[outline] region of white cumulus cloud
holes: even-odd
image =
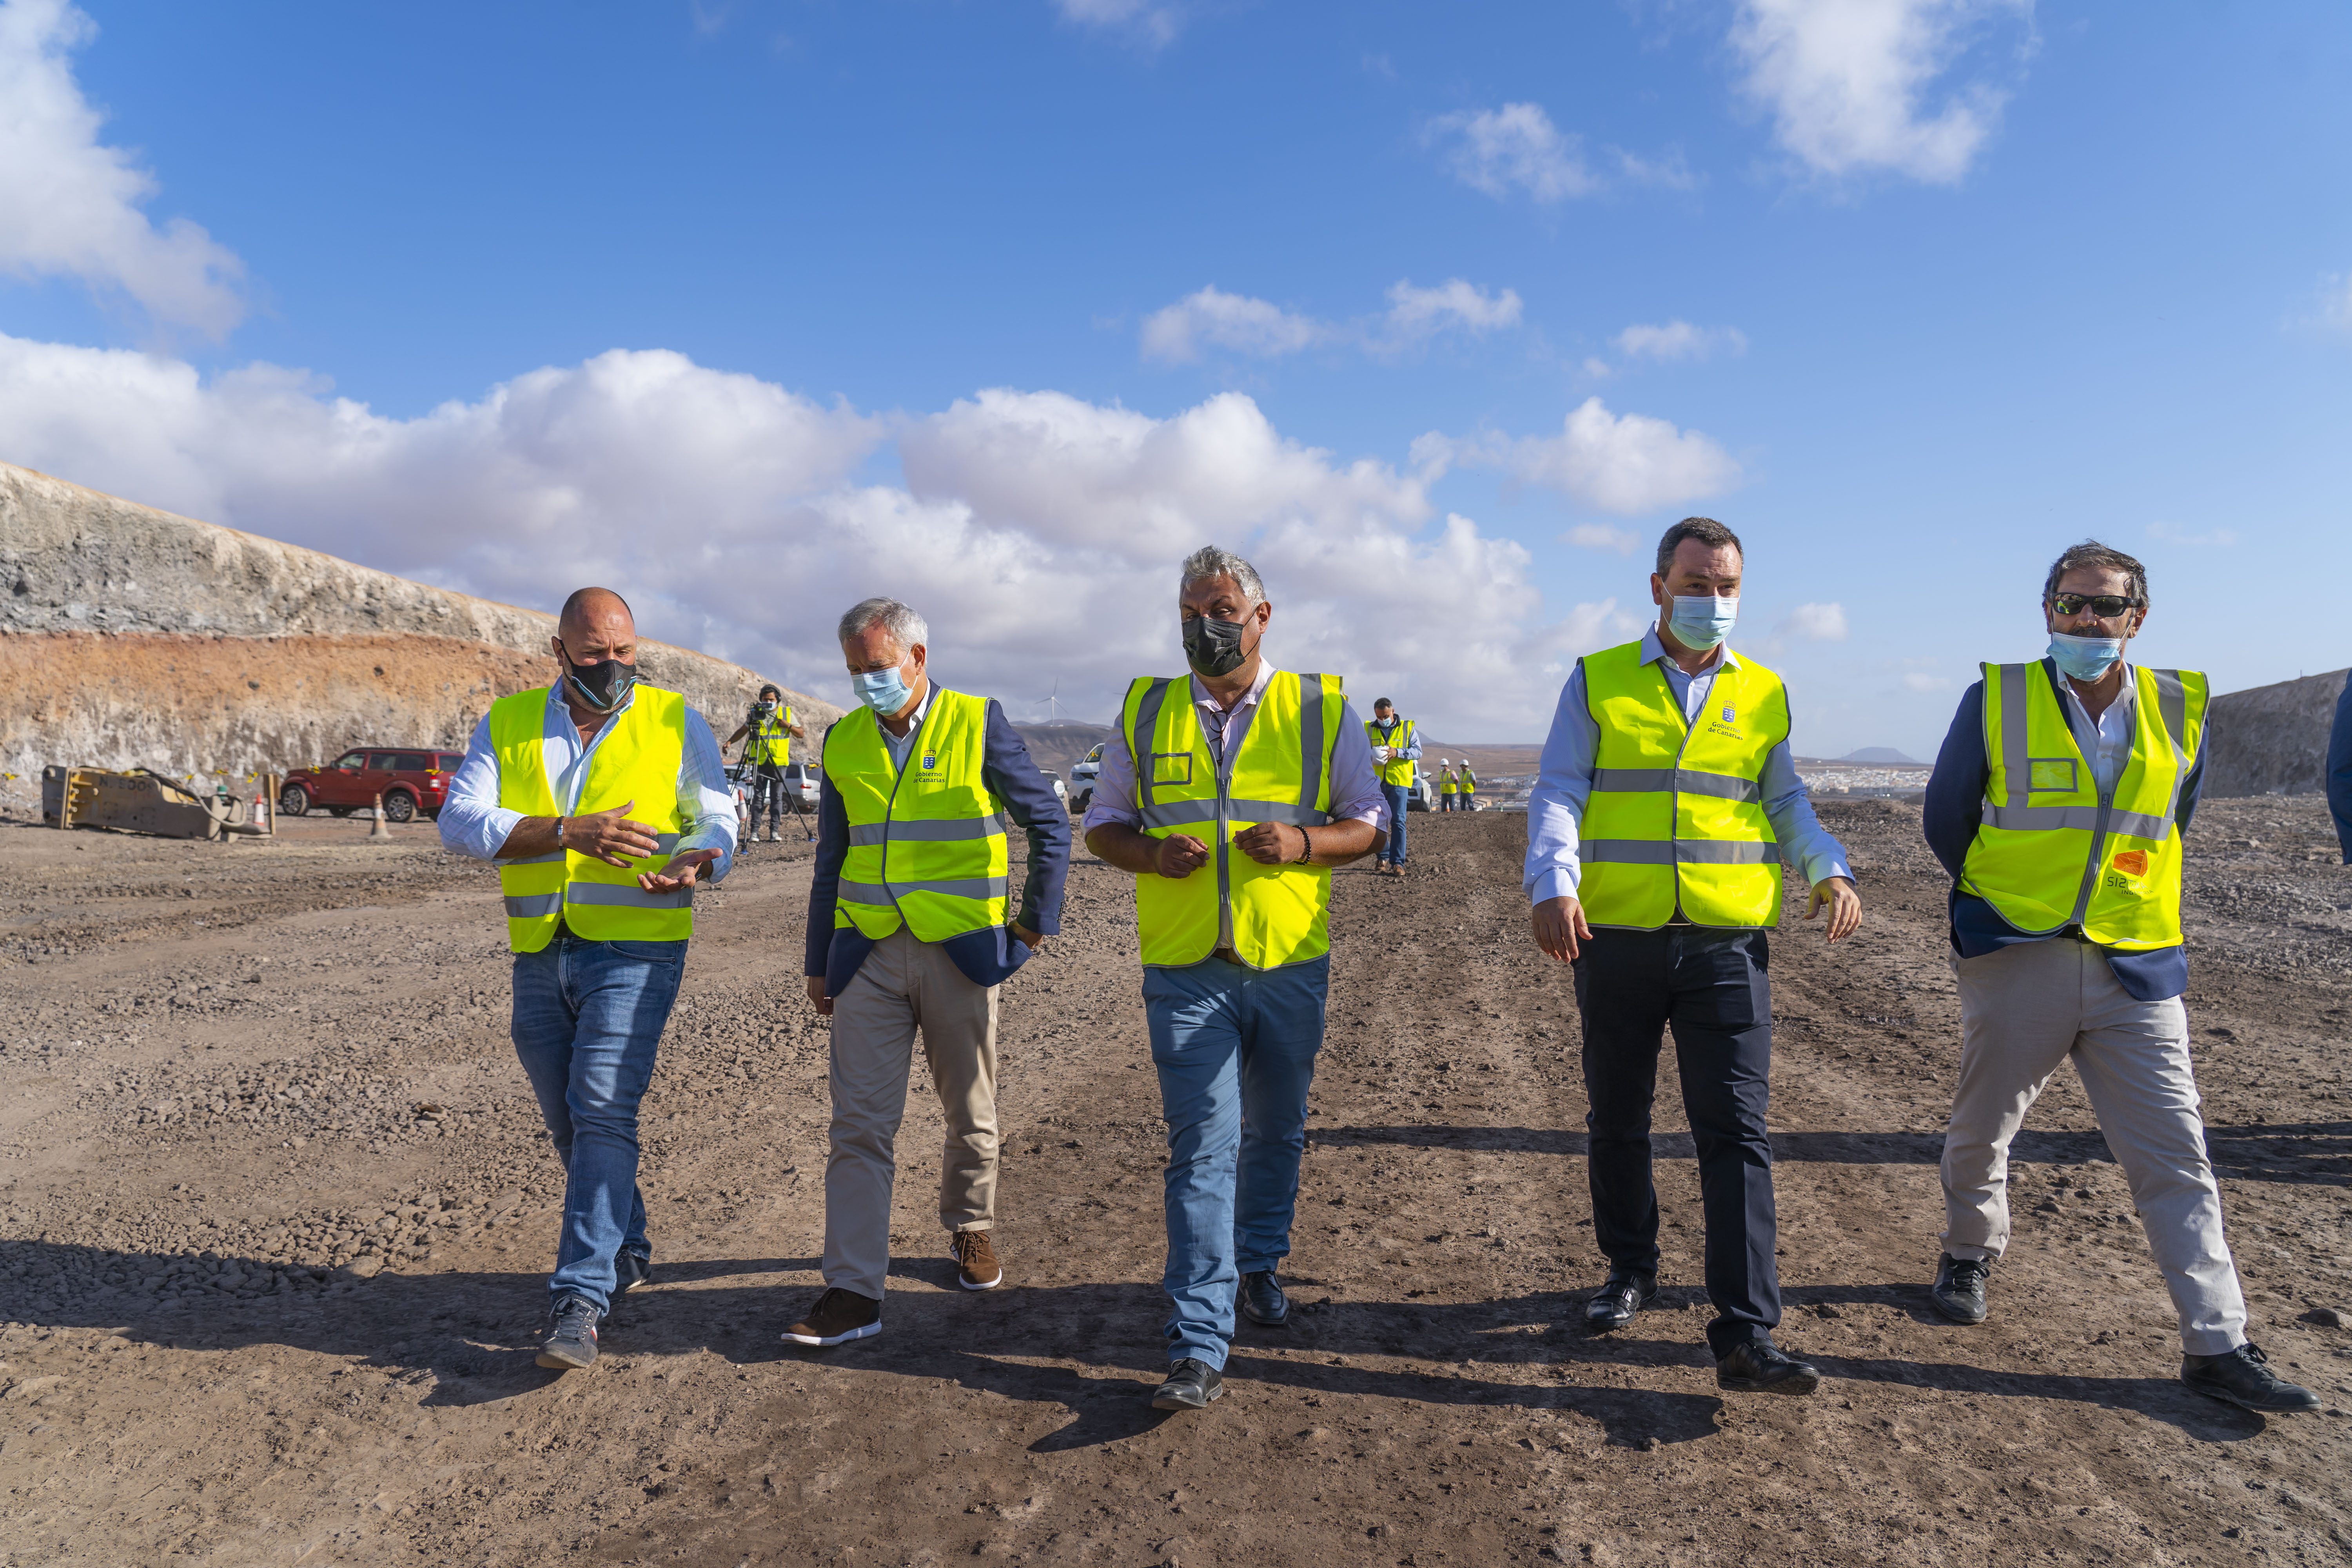
[[[1931,184],[1951,184],[1963,177],[1996,127],[2007,93],[1986,80],[1972,80],[1936,89],[1985,26],[2008,17],[2030,23],[2032,0],[1741,0],[1729,39],[1746,68],[1744,92],[1771,114],[1780,143],[1815,174],[1833,177],[1885,171]]]
[[[1639,538],[1630,531],[1602,524],[1582,523],[1571,527],[1560,536],[1562,541],[1583,548],[1611,552],[1622,555],[1630,555],[1640,543]]]
[[[1181,22],[1176,7],[1149,0],[1053,0],[1054,7],[1066,20],[1081,26],[1130,33],[1157,47],[1173,40]]]
[[[1775,637],[1786,640],[1812,641],[1843,641],[1849,637],[1848,619],[1840,603],[1805,603],[1796,607],[1776,628]]]
[[[1612,340],[1619,353],[1629,358],[1644,358],[1663,362],[1703,360],[1718,352],[1738,354],[1746,353],[1747,338],[1737,328],[1703,329],[1678,319],[1663,325],[1630,324]]]
[[[1718,494],[1737,485],[1743,477],[1739,463],[1703,433],[1680,430],[1668,420],[1637,414],[1613,415],[1597,395],[1570,412],[1559,435],[1465,443],[1460,453],[1465,458],[1500,467],[1522,481],[1547,486],[1599,510],[1624,514],[1641,513]]]
[[[155,320],[220,337],[243,317],[245,306],[237,287],[244,269],[238,258],[192,221],[177,217],[158,227],[141,209],[159,187],[129,151],[101,144],[102,115],[85,100],[68,61],[68,52],[95,36],[95,24],[64,0],[10,0],[0,7],[0,272],[26,279],[62,277],[81,279],[101,294],[125,294]]]
[[[1435,506],[1428,491],[1450,457],[1444,440],[1415,443],[1410,467],[1312,448],[1283,436],[1250,397],[1228,392],[1163,418],[1048,391],[986,390],[931,415],[888,422],[670,353],[613,351],[577,365],[541,368],[411,419],[386,418],[302,372],[258,364],[209,380],[171,357],[0,339],[0,457],[135,500],[509,602],[550,608],[579,583],[604,580],[629,594],[647,634],[740,660],[785,683],[846,699],[830,630],[842,607],[873,593],[904,597],[929,617],[942,680],[1002,699],[1024,720],[1055,682],[1081,717],[1108,718],[1129,676],[1181,669],[1173,579],[1181,555],[1210,541],[1244,552],[1262,569],[1278,609],[1272,654],[1285,668],[1342,672],[1353,692],[1379,685],[1424,719],[1475,734],[1534,739],[1549,714],[1565,660],[1630,633],[1613,602],[1547,607],[1521,545]],[[860,482],[864,464],[895,439],[904,485]]]
[[[1263,300],[1228,293],[1210,285],[1150,315],[1142,325],[1141,351],[1145,357],[1174,362],[1198,360],[1204,344],[1259,357],[1276,357],[1299,352],[1332,335],[1332,329],[1310,317],[1289,311]]]
[[[1454,277],[1433,288],[1417,288],[1407,279],[1398,281],[1386,292],[1390,306],[1386,323],[1394,333],[1412,338],[1457,325],[1476,334],[1520,324],[1523,303],[1515,290],[1506,289],[1493,295],[1462,279]]]
[[[1449,143],[1452,170],[1464,183],[1498,200],[1519,189],[1541,204],[1595,193],[1603,184],[1584,161],[1580,138],[1559,132],[1540,104],[1506,103],[1501,108],[1444,115],[1431,123],[1431,136]]]

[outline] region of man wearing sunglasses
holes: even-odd
[[[1924,824],[1930,846],[1955,879],[1948,908],[1964,1036],[1941,1172],[1948,1217],[1932,1301],[1949,1319],[1971,1325],[1988,1317],[1987,1277],[2008,1244],[2007,1151],[2034,1100],[2062,1061],[2073,1058],[2107,1143],[2124,1168],[2153,1257],[2166,1278],[2181,1326],[2184,1383],[2200,1393],[2265,1414],[2318,1409],[2316,1396],[2275,1376],[2246,1336],[2247,1310],[2223,1233],[2220,1196],[2204,1141],[2182,998],[2188,973],[2180,923],[2181,845],[2202,784],[2208,686],[2200,672],[2138,668],[2122,657],[2147,616],[2147,574],[2138,561],[2092,541],[2067,549],[2048,571],[2042,600],[2049,650],[2038,662],[1983,666],[1984,679],[1965,694],[1927,786]]]

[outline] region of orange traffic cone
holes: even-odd
[[[374,796],[374,818],[368,837],[373,840],[387,840],[391,838],[388,822],[384,816],[383,795],[379,794]]]

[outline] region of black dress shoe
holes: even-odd
[[[1948,1254],[1942,1256],[1930,1294],[1932,1302],[1942,1314],[1956,1322],[1969,1325],[1980,1324],[1988,1317],[1987,1281],[1991,1265],[1990,1261],[1957,1258]]]
[[[2319,1397],[2305,1388],[2287,1383],[2270,1371],[2260,1349],[2250,1342],[2217,1355],[2183,1354],[2182,1383],[2198,1392],[2263,1415],[2315,1411],[2322,1406]]]
[[[1593,1331],[1612,1330],[1630,1321],[1639,1311],[1654,1301],[1658,1290],[1654,1274],[1621,1268],[1612,1270],[1604,1283],[1585,1304],[1585,1322]]]
[[[1163,1410],[1200,1409],[1222,1396],[1223,1390],[1221,1372],[1196,1359],[1187,1358],[1175,1363],[1166,1381],[1154,1392],[1150,1402],[1153,1408]]]
[[[1243,1273],[1240,1281],[1237,1302],[1239,1312],[1253,1323],[1267,1328],[1278,1328],[1286,1324],[1289,1304],[1273,1269]]]
[[[1727,1391],[1802,1395],[1813,1393],[1822,1380],[1818,1369],[1782,1352],[1767,1340],[1745,1342],[1717,1362],[1717,1386]]]

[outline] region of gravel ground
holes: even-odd
[[[1659,1113],[1666,1288],[1663,1307],[1608,1340],[1574,1327],[1576,1303],[1600,1275],[1584,1195],[1577,1023],[1564,973],[1532,952],[1517,884],[1523,816],[1416,817],[1410,879],[1337,878],[1334,992],[1296,1234],[1293,1326],[1236,1343],[1226,1399],[1202,1415],[1158,1416],[1160,1124],[1140,1013],[1127,879],[1082,860],[1061,938],[1005,989],[1001,1291],[960,1292],[929,1202],[940,1122],[918,1066],[885,1334],[840,1352],[802,1352],[777,1341],[818,1283],[825,1035],[798,982],[806,848],[762,846],[706,901],[688,980],[646,1105],[646,1174],[659,1282],[609,1323],[598,1368],[561,1377],[532,1366],[561,1184],[505,1038],[506,960],[490,873],[442,855],[422,825],[375,845],[359,822],[295,821],[278,841],[192,844],[0,825],[0,1563],[924,1563],[946,1561],[1201,1564],[2342,1563],[2352,1554],[2352,1109],[2345,1099],[2352,891],[2313,799],[2213,802],[2191,841],[2192,1011],[2210,1133],[2261,1343],[2330,1408],[2270,1423],[2181,1391],[2168,1303],[2077,1085],[2062,1073],[2018,1146],[2019,1235],[1982,1329],[1947,1327],[1925,1304],[1940,1211],[1935,1172],[1958,1029],[1942,933],[1943,879],[1919,842],[1916,806],[1830,802],[1870,900],[1864,934],[1833,951],[1790,918],[1773,951],[1780,1031],[1773,1105],[1789,1318],[1779,1337],[1831,1375],[1811,1401],[1718,1395],[1703,1350],[1696,1190],[1669,1059]]]

